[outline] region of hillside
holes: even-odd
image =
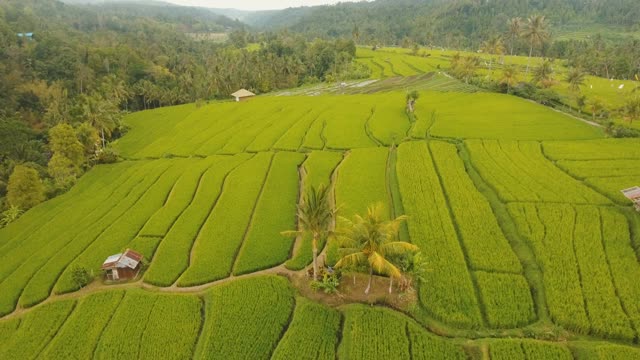
[[[284,28],[311,36],[331,37],[342,36],[350,37],[356,32],[363,43],[400,44],[405,38],[419,43],[454,48],[478,47],[480,43],[495,34],[506,32],[508,20],[514,17],[526,18],[538,14],[546,15],[553,25],[558,34],[565,34],[579,27],[582,33],[602,33],[603,26],[618,29],[605,31],[616,38],[633,38],[637,29],[637,19],[640,14],[640,8],[634,0],[609,1],[605,0],[584,1],[579,0],[528,1],[510,0],[379,0],[371,2],[342,3],[337,5],[287,9],[274,12],[257,13],[244,19],[250,25],[271,30]],[[523,53],[527,49],[524,45],[521,49]]]
[[[406,77],[359,81],[337,89],[326,87],[305,88],[256,97],[244,102],[215,101],[136,112],[122,119],[131,130],[113,145],[125,160],[92,168],[69,192],[35,207],[0,232],[0,357],[57,359],[70,356],[91,357],[262,359],[320,358],[375,359],[502,359],[627,359],[639,357],[640,299],[638,252],[640,248],[640,219],[618,190],[637,185],[640,143],[635,139],[607,139],[602,129],[540,105],[514,96],[486,92],[439,73],[429,73],[440,61],[381,51],[370,58],[361,54],[357,60]],[[310,186],[330,185],[333,204],[345,218],[364,213],[369,205],[381,203],[386,217],[409,216],[400,238],[419,246],[428,268],[414,293],[403,294],[417,301],[411,306],[386,293],[389,279],[376,275],[373,294],[352,298],[349,287],[365,286],[363,277],[343,276],[340,296],[310,292],[304,276],[311,262],[310,237],[287,238],[280,232],[297,227],[296,205]],[[110,286],[98,278],[85,288],[78,286],[75,269],[86,269],[98,276],[104,258],[129,248],[144,254],[148,266],[136,281]],[[402,80],[421,90],[414,115],[408,117]],[[322,258],[331,266],[338,260],[336,241],[322,243]]]

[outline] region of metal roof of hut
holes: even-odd
[[[135,269],[143,258],[141,254],[129,249],[128,249],[123,253],[117,254],[109,256],[104,262],[101,269],[126,268]]]

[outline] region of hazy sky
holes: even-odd
[[[199,6],[215,8],[232,8],[246,10],[256,10],[281,9],[290,7],[309,6],[327,4],[334,4],[340,2],[348,2],[344,0],[341,1],[337,0],[168,0],[168,2],[184,5]]]

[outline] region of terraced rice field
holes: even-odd
[[[380,63],[378,53],[358,59],[378,63],[385,73],[408,75],[433,86],[422,92],[414,116],[406,115],[404,91],[366,93],[396,86],[391,78],[362,87],[360,94],[261,96],[242,103],[214,102],[201,107],[187,105],[132,114],[125,119],[132,130],[115,144],[125,160],[116,164],[95,166],[67,193],[34,208],[0,232],[0,359],[132,358],[299,359],[628,359],[639,358],[640,300],[640,217],[618,190],[640,184],[640,142],[632,140],[605,139],[601,130],[543,107],[508,96],[478,92],[472,88],[446,89],[446,75],[429,73],[432,58],[413,58],[388,50],[389,62]],[[412,306],[400,306],[381,293],[362,299],[319,302],[294,286],[311,264],[311,238],[282,236],[281,231],[297,229],[296,208],[305,190],[323,184],[331,188],[331,202],[345,217],[361,214],[373,203],[382,203],[388,218],[407,215],[400,237],[419,246],[425,265]],[[99,276],[103,259],[128,247],[143,253],[147,265],[136,281],[111,287],[99,280],[80,290],[72,271],[79,265]],[[335,263],[336,245],[329,239],[319,239],[323,262]]]

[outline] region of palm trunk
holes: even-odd
[[[512,35],[510,50],[510,55],[513,56],[514,43],[515,39],[513,38],[516,38]]]
[[[529,55],[527,64],[526,73],[528,76],[530,65],[530,61],[532,56],[533,48],[533,42],[531,42],[530,52]]]
[[[312,242],[313,249],[313,280],[317,282],[318,276],[318,265],[317,260],[318,254],[317,239],[317,235],[314,234]]]
[[[369,294],[370,289],[371,287],[373,275],[373,268],[370,268],[369,273],[369,279],[367,287],[365,290],[365,294]]]
[[[390,295],[392,293],[393,283],[393,277],[390,277],[389,289],[388,290]]]
[[[101,130],[102,146],[104,150],[105,147],[105,143],[104,128],[102,128]]]

